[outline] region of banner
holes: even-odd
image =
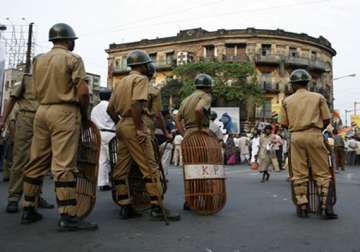
[[[360,115],[352,115],[351,118],[351,126],[354,127],[360,127]]]

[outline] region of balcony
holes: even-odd
[[[124,74],[125,74],[129,72],[130,72],[130,68],[126,66],[122,65],[118,65],[120,66],[114,66],[112,70],[112,72],[114,75],[121,74],[119,75]]]
[[[279,55],[269,54],[257,54],[255,58],[256,65],[257,64],[261,64],[274,65],[279,65],[281,61],[281,59]]]
[[[279,85],[278,83],[272,83],[269,81],[270,82],[265,81],[264,82],[260,82],[260,87],[263,91],[265,93],[272,94],[276,94],[280,92]]]
[[[319,59],[311,59],[309,64],[309,68],[313,70],[324,71],[322,72],[329,71],[330,69],[329,64]]]
[[[248,56],[244,55],[245,56],[235,55],[237,56],[233,55],[223,55],[223,61],[228,62],[236,62],[238,63],[249,62],[249,60]]]
[[[174,68],[175,66],[176,68],[176,59],[169,59],[165,60],[154,62],[155,65],[157,70],[170,70]]]
[[[199,60],[205,62],[213,62],[217,60],[215,56],[207,56],[205,57],[199,57]]]
[[[305,58],[297,56],[288,56],[285,60],[285,64],[292,66],[299,67],[303,67],[305,68],[309,66],[309,58]]]

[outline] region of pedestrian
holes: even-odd
[[[229,165],[235,165],[236,163],[236,153],[238,148],[236,148],[234,140],[234,134],[230,133],[225,143],[225,148],[226,164]]]
[[[345,169],[345,144],[344,140],[341,135],[338,134],[337,130],[334,130],[334,148],[336,159],[336,168],[337,170],[341,169],[343,172]]]
[[[87,109],[89,102],[89,91],[85,81],[86,75],[83,62],[80,56],[72,53],[77,37],[69,25],[62,23],[57,23],[49,30],[49,39],[54,45],[50,51],[36,57],[33,63],[33,95],[40,104],[35,114],[30,159],[25,168],[23,192],[24,190],[24,210],[21,222],[27,224],[41,220],[42,216],[35,209],[37,200],[39,196],[43,177],[47,174],[50,166],[55,182],[55,189],[60,217],[58,224],[58,231],[96,230],[98,225],[86,221],[76,216],[77,209],[76,192],[76,161],[80,132],[81,118],[85,126],[88,120]]]
[[[258,156],[260,145],[260,131],[254,128],[253,135],[250,141],[251,151],[251,157],[250,161],[251,167],[253,170],[257,170],[258,168]]]
[[[93,121],[100,131],[101,139],[101,144],[99,162],[98,180],[97,183],[100,191],[107,191],[111,189],[109,176],[111,168],[110,167],[110,161],[109,144],[111,140],[115,137],[115,125],[113,121],[106,111],[108,106],[109,100],[111,96],[111,91],[106,88],[102,88],[99,93],[100,103],[95,106],[92,110],[91,115],[91,120]]]
[[[356,154],[357,144],[357,143],[353,136],[350,136],[348,140],[348,165],[352,166],[355,165]]]
[[[163,193],[160,181],[160,172],[159,165],[156,159],[152,142],[151,130],[147,128],[143,115],[149,98],[149,90],[150,86],[148,77],[149,71],[153,71],[150,65],[152,61],[148,54],[140,50],[134,50],[129,53],[127,57],[127,64],[131,68],[131,72],[117,84],[110,99],[107,111],[116,124],[116,133],[118,140],[117,152],[118,160],[113,172],[113,179],[116,190],[117,203],[121,206],[120,215],[120,219],[127,219],[142,216],[133,208],[131,197],[129,190],[128,178],[132,161],[136,162],[143,177],[145,183],[145,187],[150,197],[150,202],[151,206],[150,213],[151,218],[158,220],[162,220],[166,219],[165,212],[169,220],[179,220],[180,216],[172,213],[164,209],[163,202]]]
[[[299,69],[292,72],[290,76],[290,81],[292,88],[296,93],[287,97],[283,102],[280,115],[280,123],[291,132],[290,151],[291,166],[292,174],[291,179],[293,188],[296,207],[298,216],[302,218],[307,217],[309,205],[308,191],[310,175],[315,180],[320,197],[319,202],[320,215],[324,218],[329,219],[334,219],[338,217],[334,212],[332,201],[329,197],[334,194],[335,186],[329,166],[329,158],[328,151],[324,143],[322,131],[330,122],[331,116],[326,100],[322,95],[307,90],[307,86],[311,79],[311,75],[305,70]],[[308,163],[311,164],[311,175],[310,173]]]
[[[173,143],[175,147],[174,148],[173,162],[175,166],[182,166],[183,164],[182,158],[181,143],[183,139],[182,135],[177,131]]]
[[[250,146],[250,141],[246,135],[246,134],[247,133],[243,132],[240,137],[239,140],[240,159],[241,163],[244,163],[249,164],[250,155],[249,144]]]
[[[273,134],[272,133],[272,126],[268,124],[267,124],[264,129],[264,133],[260,136],[259,143],[259,150],[257,154],[258,158],[259,168],[259,172],[262,173],[262,178],[261,183],[265,183],[264,182],[269,180],[270,176],[269,171],[269,166],[273,166],[272,157],[272,145],[274,144],[275,138]]]

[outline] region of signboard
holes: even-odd
[[[223,114],[227,113],[231,118],[232,123],[231,132],[237,134],[235,133],[240,133],[240,108],[238,107],[211,107],[211,111],[215,111],[217,114],[217,118],[215,121],[216,124],[221,126],[221,129],[223,129],[223,123],[219,121],[223,115]]]
[[[354,127],[360,127],[360,115],[352,115],[351,118],[351,126]]]
[[[185,178],[186,180],[199,179],[214,179],[225,178],[225,170],[223,165],[213,164],[187,164],[189,165],[184,165],[184,170]]]

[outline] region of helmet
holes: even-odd
[[[127,56],[127,65],[130,66],[141,65],[146,64],[152,62],[152,60],[148,54],[144,51],[140,50],[133,50],[135,51],[131,51]]]
[[[100,100],[110,100],[111,95],[112,93],[110,89],[103,87],[102,87],[99,92],[99,96]]]
[[[213,85],[213,80],[211,76],[210,75],[201,73],[196,76],[194,80],[194,85],[196,88],[201,87],[207,87],[211,88]]]
[[[292,83],[307,84],[310,80],[311,82],[311,75],[306,70],[302,69],[296,69],[298,70],[294,70],[290,75],[290,83]]]
[[[210,114],[210,118],[211,120],[215,120],[217,117],[217,113],[215,111],[211,111]]]
[[[50,28],[49,33],[49,41],[64,39],[74,40],[78,38],[75,33],[71,26],[68,25],[64,23],[57,23]]]

